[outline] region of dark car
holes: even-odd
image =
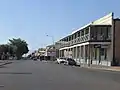
[[[68,65],[73,65],[71,66],[75,65],[76,67],[76,63],[75,60],[71,58],[67,58]]]
[[[37,61],[37,58],[33,58],[34,61]]]

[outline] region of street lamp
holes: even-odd
[[[47,37],[51,37],[52,38],[53,46],[54,44],[54,37],[52,36],[46,35]]]
[[[48,37],[51,37],[53,44],[53,50],[55,50],[55,51],[51,51],[53,52],[57,53],[56,52],[55,45],[54,40],[54,36],[45,35]],[[56,56],[56,54],[53,56],[53,54],[51,58],[53,61]],[[47,53],[47,48],[46,51]]]

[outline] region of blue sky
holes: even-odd
[[[20,38],[24,39],[28,42],[29,46],[30,49],[33,50],[44,46],[52,43],[52,39],[51,38],[46,36],[47,35],[54,36],[54,39],[57,40],[62,37],[65,36],[73,31],[73,28],[78,28],[86,24],[111,12],[114,12],[116,16],[116,17],[120,17],[120,12],[119,7],[120,9],[119,3],[120,5],[120,0],[1,0],[0,3],[0,32],[1,30],[0,39],[0,43],[6,43],[9,38],[13,38],[13,37],[17,38],[21,37]]]

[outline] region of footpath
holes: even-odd
[[[116,71],[120,71],[120,66],[108,66],[96,65],[91,65],[90,67],[86,66],[81,66],[83,67],[91,69],[98,69],[103,70]]]

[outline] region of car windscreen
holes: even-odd
[[[73,59],[69,58],[68,57],[67,61],[75,61]]]
[[[67,59],[65,58],[59,58],[62,59]]]

